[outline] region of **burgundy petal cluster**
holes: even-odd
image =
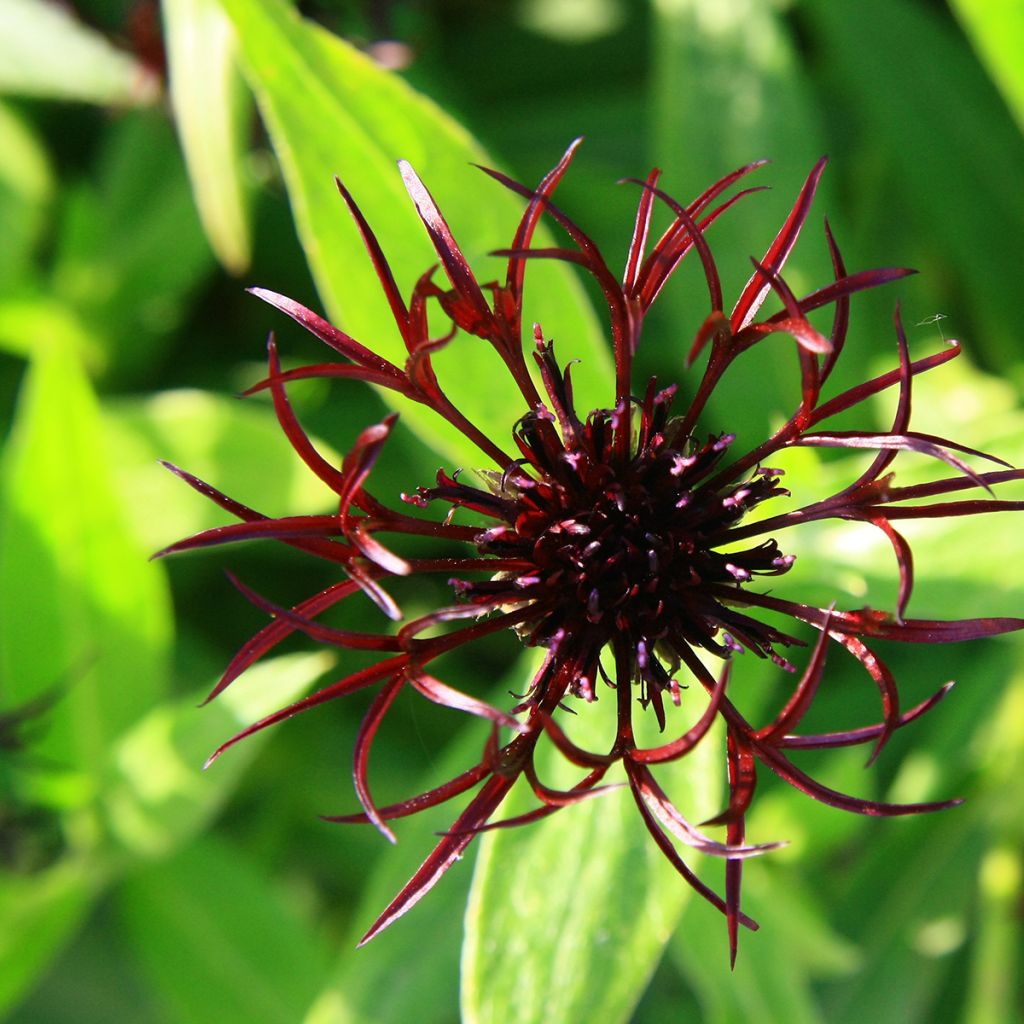
[[[404,300],[377,239],[344,185],[337,184],[366,246],[408,353],[404,366],[392,363],[293,300],[259,288],[252,291],[305,327],[331,350],[333,360],[285,371],[271,338],[268,376],[250,391],[269,390],[281,429],[307,467],[338,496],[338,513],[275,518],[249,508],[174,466],[172,471],[239,520],[171,545],[163,554],[258,538],[276,540],[338,565],[340,581],[288,609],[233,581],[271,619],[234,657],[210,698],[294,632],[340,649],[374,651],[379,659],[242,730],[214,752],[300,712],[364,689],[376,690],[355,741],[352,770],[361,812],[331,820],[371,823],[393,840],[388,822],[477,790],[445,836],[364,937],[366,942],[415,905],[483,829],[532,821],[600,792],[611,768],[620,764],[645,826],[680,876],[726,915],[733,958],[739,925],[757,927],[739,908],[742,862],[774,844],[749,845],[744,828],[760,765],[823,804],[867,815],[900,815],[946,808],[958,802],[894,804],[845,795],[812,778],[792,761],[790,751],[868,745],[874,759],[894,732],[936,705],[952,683],[915,707],[903,708],[892,673],[873,647],[877,640],[933,644],[987,637],[1024,628],[1022,619],[919,620],[906,617],[914,581],[913,558],[898,522],[1022,509],[1024,502],[994,498],[993,486],[1024,475],[988,455],[910,428],[912,380],[958,356],[958,345],[912,360],[896,308],[896,364],[890,371],[824,397],[847,338],[851,295],[905,277],[906,268],[848,271],[826,221],[825,233],[834,279],[799,298],[781,275],[807,218],[826,161],[816,163],[782,226],[728,313],[706,233],[719,217],[757,188],[733,189],[762,163],[740,167],[684,206],[659,189],[657,170],[644,179],[622,279],[612,272],[595,243],[552,202],[552,195],[572,160],[578,141],[533,190],[491,169],[484,172],[525,199],[526,209],[509,248],[504,282],[480,285],[429,192],[407,163],[399,167],[439,259],[446,285],[429,269]],[[396,417],[364,429],[339,468],[318,452],[288,403],[287,385],[298,378],[340,378],[364,381],[428,407],[477,445],[483,466],[475,483],[438,470],[435,484],[404,495],[403,511],[386,506],[367,489],[368,480]],[[893,547],[900,590],[893,612],[812,606],[768,593],[761,581],[788,574],[794,561],[775,540],[794,526],[830,518],[874,525]],[[432,702],[484,718],[492,725],[480,761],[447,783],[388,807],[376,804],[367,768],[374,736],[399,693],[408,687]],[[606,301],[616,368],[610,407],[581,413],[574,403],[572,379],[538,324],[523,341],[524,268],[532,258],[572,263],[593,277]],[[705,425],[707,400],[736,358],[775,333],[795,342],[801,385],[799,405],[781,427],[750,451],[735,453],[733,436]],[[677,385],[634,384],[634,359],[646,314],[682,260],[693,251],[701,264],[710,307],[688,353],[687,367],[704,360],[679,411]],[[461,334],[483,339],[497,352],[522,396],[523,414],[504,439],[488,437],[450,401],[436,375],[431,358]],[[447,684],[429,671],[443,654],[508,629],[545,655],[523,698],[506,712]],[[683,758],[719,719],[725,722],[729,801],[721,814],[698,828],[678,810],[656,780],[654,766]],[[863,728],[820,734],[799,731],[820,686],[830,645],[842,647],[863,667],[881,695],[881,721]],[[869,466],[835,495],[774,515],[759,506],[787,492],[772,459],[794,445],[876,452]],[[729,697],[732,654],[744,651],[795,675],[793,693],[770,722],[754,726]],[[453,603],[408,622],[387,589],[389,578],[442,573],[454,589]],[[617,705],[617,728],[602,750],[584,750],[567,735],[563,717],[605,691]],[[637,745],[633,716],[648,707],[663,731],[691,683],[707,695],[696,722],[658,747]],[[400,627],[377,634],[324,625],[321,614],[361,591]],[[896,410],[890,429],[834,429],[828,423],[888,388],[897,391]],[[540,743],[550,743],[581,772],[575,786],[557,791],[539,778],[534,757]],[[904,451],[939,460],[950,475],[926,484],[898,486],[890,466]],[[725,858],[724,896],[697,879],[676,845]],[[539,805],[516,819],[494,820],[503,799],[521,778],[533,789]],[[762,617],[808,625],[819,634],[801,671],[782,653],[805,643]],[[400,535],[430,537],[443,546],[436,558],[404,557],[391,549]],[[534,247],[534,232],[542,216],[556,222],[567,239],[561,247]],[[656,205],[667,207],[668,226],[652,245],[648,234]],[[828,334],[814,327],[808,315],[827,306],[833,310]],[[442,311],[450,326],[438,337],[429,328],[431,303]],[[443,522],[417,512],[436,501],[451,509]],[[979,472],[964,457],[1003,467]],[[709,826],[725,826],[724,842],[707,835]],[[977,489],[984,497],[941,499]],[[762,313],[771,296],[778,311]]]

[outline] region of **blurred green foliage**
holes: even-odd
[[[0,744],[0,1013],[17,1024],[273,1021],[313,1024],[470,1021],[953,1022],[1005,1024],[1022,1018],[1024,674],[1018,641],[885,653],[912,704],[952,677],[960,683],[940,709],[896,738],[869,773],[856,752],[836,751],[813,765],[829,785],[893,799],[969,798],[959,810],[921,819],[863,822],[763,782],[747,835],[791,844],[746,869],[749,910],[761,923],[730,975],[723,922],[651,858],[623,793],[556,815],[560,831],[513,832],[487,843],[462,936],[470,865],[459,866],[410,916],[357,954],[353,944],[452,818],[445,809],[400,824],[396,851],[366,829],[341,830],[316,816],[353,809],[347,759],[364,703],[330,707],[243,744],[204,776],[204,756],[234,730],[294,697],[333,667],[330,657],[297,647],[251,672],[206,709],[195,706],[230,655],[261,623],[222,577],[223,554],[149,564],[151,550],[222,520],[155,463],[167,457],[267,513],[325,509],[327,498],[291,456],[265,400],[231,397],[259,377],[264,334],[278,330],[287,359],[316,355],[303,333],[242,291],[253,282],[327,310],[380,352],[398,341],[331,176],[344,176],[407,288],[432,260],[393,163],[402,156],[420,170],[475,264],[509,241],[519,205],[466,163],[485,160],[533,183],[580,133],[588,137],[558,199],[615,260],[625,253],[636,192],[613,182],[662,164],[667,189],[685,200],[734,166],[767,155],[773,192],[749,200],[710,236],[728,291],[743,283],[817,155],[833,157],[789,279],[800,289],[820,283],[828,257],[816,227],[827,213],[849,266],[914,265],[923,272],[898,288],[915,353],[961,337],[970,355],[920,382],[916,424],[1024,463],[1024,333],[1016,317],[1024,238],[1023,21],[1018,4],[967,0],[819,0],[772,5],[753,0],[487,0],[325,0],[303,4],[304,22],[281,0],[84,0],[58,8],[40,0],[0,4],[0,605],[0,717],[39,705]],[[1020,526],[996,517],[917,529],[915,615],[1021,614]],[[416,792],[474,761],[484,736],[449,713],[402,703],[374,757],[385,798]],[[890,555],[873,537],[825,527],[799,539],[806,598],[884,606],[894,598]],[[533,265],[529,300],[594,403],[602,403],[609,359],[583,285],[558,266]],[[715,398],[711,413],[730,431],[756,436],[796,398],[794,362],[765,345]],[[382,496],[421,484],[466,453],[407,409],[376,479]],[[647,328],[641,369],[674,381],[702,311],[696,275],[682,275]],[[295,387],[294,404],[328,451],[343,451],[383,405],[367,388]],[[438,360],[462,401],[497,432],[519,415],[486,358],[460,351]],[[265,547],[231,551],[230,567],[282,602],[328,584],[322,568]],[[893,365],[892,289],[856,302],[847,374]],[[446,677],[485,697],[521,686],[513,648],[487,645],[445,664]],[[837,725],[874,720],[873,694],[837,657],[814,713]],[[849,471],[801,451],[788,468],[792,489],[817,492]],[[700,762],[694,796],[714,812],[718,769]],[[782,682],[750,680],[750,705],[776,698]]]

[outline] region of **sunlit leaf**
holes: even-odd
[[[134,105],[154,102],[160,93],[158,79],[131,55],[117,48],[98,32],[79,21],[70,10],[47,0],[5,0],[0,15],[0,92],[103,104]]]
[[[975,929],[978,938],[973,946],[964,1020],[972,1022],[1012,1020],[1018,1002],[1021,978],[1020,957],[1024,947],[1024,932],[1018,911],[1024,884],[1019,853],[1024,837],[1024,815],[1019,802],[1013,799],[1024,763],[1024,675],[1019,672],[995,709],[991,726],[985,733],[986,749],[982,765],[981,798],[992,808],[988,817],[993,842],[981,861],[978,882],[978,910]]]
[[[251,105],[237,67],[234,32],[216,0],[165,0],[162,6],[168,49],[171,101],[198,210],[208,238],[224,267],[237,275],[249,266],[251,243],[248,203],[246,194],[244,163]]]
[[[727,172],[761,158],[772,161],[744,184],[771,187],[772,192],[749,197],[708,231],[708,241],[721,271],[727,300],[737,297],[750,272],[750,257],[760,258],[773,239],[807,173],[827,149],[816,104],[787,25],[773,5],[751,0],[652,0],[654,19],[652,97],[656,112],[652,122],[652,145],[657,164],[666,170],[664,187],[685,202]],[[766,348],[750,352],[730,369],[726,382],[709,404],[709,421],[738,435],[761,439],[766,422],[793,393],[794,363],[791,355]],[[787,278],[797,292],[827,276],[827,257],[819,226],[826,213],[836,222],[838,212],[830,201],[831,181],[825,173],[805,239],[787,267]],[[708,310],[696,275],[674,283],[659,300],[667,337],[692,337]]]
[[[463,1015],[468,1024],[559,1024],[598,1019],[609,1024],[627,1021],[648,982],[692,891],[665,860],[644,827],[628,790],[622,789],[564,809],[539,824],[489,833],[482,842],[467,914],[463,967]],[[658,779],[693,821],[700,821],[715,814],[721,783],[719,737],[714,731],[683,762],[660,769]],[[614,733],[613,699],[604,699],[585,707],[571,730],[574,741],[596,750]],[[562,755],[551,751],[540,763],[538,775],[550,785],[566,785]],[[514,791],[497,816],[509,817],[537,805],[531,794]]]
[[[34,291],[13,295],[0,301],[0,347],[7,352],[27,359],[41,343],[56,339],[70,352],[74,352],[90,367],[102,365],[104,359],[103,344],[74,311],[52,295],[40,294]]]
[[[3,521],[0,533],[0,675],[10,699],[17,701],[54,687],[61,696],[46,715],[46,728],[34,749],[83,780],[79,799],[91,799],[87,780],[96,780],[112,741],[164,692],[171,630],[169,601],[162,567],[150,565],[124,525],[124,517],[113,487],[95,398],[74,351],[54,337],[40,348],[25,381],[10,443],[2,467]]]
[[[959,18],[979,57],[1002,94],[1019,125],[1024,131],[1024,74],[1019,57],[1024,45],[1024,8],[1015,0],[952,0],[951,7]]]
[[[4,244],[0,248],[0,294],[7,293],[15,282],[27,274],[27,264],[43,227],[46,212],[53,195],[54,177],[49,157],[36,133],[5,103],[0,103],[0,137],[5,141],[0,150],[0,224],[4,225]]]
[[[671,176],[677,179],[683,174],[700,188],[733,169],[760,157],[772,160],[772,175],[799,183],[822,153],[824,139],[807,77],[785,23],[772,7],[748,0],[654,0],[656,74],[652,87],[658,113],[652,129],[655,150]],[[739,219],[748,233],[746,244],[768,244],[773,234],[775,213],[748,207]],[[762,243],[748,236],[752,223],[768,234]],[[724,223],[714,231],[732,240],[738,232]],[[739,272],[749,275],[749,262]]]
[[[901,522],[900,529],[912,543],[920,577],[910,608],[914,616],[951,618],[975,615],[983,600],[986,614],[1015,614],[1019,609],[1024,583],[1019,574],[1005,571],[1007,554],[1016,549],[1020,530],[1017,512],[1001,512],[977,516]],[[955,438],[1018,466],[1024,465],[1024,415],[1018,409],[1013,387],[1001,379],[978,371],[963,356],[951,365],[921,378],[914,386],[914,421],[916,430]],[[793,551],[799,555],[797,571],[831,583],[837,592],[822,596],[826,603],[845,592],[852,598],[882,608],[894,600],[897,573],[890,543],[871,527],[843,522],[830,522],[791,532]],[[842,458],[828,464],[801,458],[787,462],[787,479],[795,496],[832,493],[855,479],[854,459]],[[936,468],[927,460],[908,454],[893,464],[896,485],[909,485],[936,478]],[[999,498],[1024,500],[1024,486],[1019,481],[999,486]],[[880,400],[876,404],[876,423],[881,426],[892,413],[892,399]],[[962,497],[982,497],[979,492],[966,492]]]
[[[1024,932],[1017,909],[1024,886],[1022,882],[1018,839],[1013,845],[993,845],[982,860],[980,870],[981,904],[976,926],[976,939],[973,947],[971,981],[967,996],[964,1021],[976,1022],[1012,1020],[1018,1006],[1021,976],[1020,957],[1024,947]]]

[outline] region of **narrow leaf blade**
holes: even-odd
[[[209,240],[223,267],[236,275],[248,268],[251,252],[251,229],[244,173],[245,148],[251,104],[237,65],[237,45],[232,27],[216,0],[168,0],[162,5],[169,62],[171,102],[200,219]]]

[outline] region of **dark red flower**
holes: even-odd
[[[245,736],[327,701],[373,686],[377,691],[355,741],[353,776],[362,812],[332,820],[370,822],[392,839],[387,822],[478,789],[447,834],[365,936],[366,942],[417,903],[482,830],[514,822],[492,820],[516,780],[526,778],[540,804],[514,823],[534,820],[597,793],[611,766],[621,763],[644,825],[684,879],[727,916],[733,958],[739,924],[756,927],[739,909],[743,859],[771,848],[746,843],[744,824],[760,764],[814,800],[866,815],[899,815],[941,809],[958,802],[891,804],[844,795],[811,778],[790,760],[790,751],[866,744],[875,758],[894,732],[936,705],[951,684],[912,709],[902,709],[894,678],[872,646],[875,640],[940,643],[992,636],[1024,627],[1022,619],[917,620],[906,617],[914,579],[911,549],[897,528],[899,520],[963,516],[1024,507],[992,496],[993,486],[1024,474],[1009,467],[980,473],[963,459],[1000,460],[910,427],[912,380],[959,355],[957,344],[912,361],[897,309],[895,328],[898,364],[888,372],[822,399],[846,339],[851,295],[910,274],[897,268],[848,272],[826,222],[834,280],[799,299],[780,276],[808,215],[825,160],[815,165],[784,224],[728,314],[705,232],[750,189],[726,194],[760,163],[739,168],[684,207],[659,189],[656,170],[640,186],[639,208],[621,283],[589,237],[550,200],[577,147],[576,142],[534,191],[490,169],[486,173],[527,200],[525,212],[509,249],[504,284],[479,284],[425,186],[404,162],[401,175],[438,254],[449,287],[424,273],[406,304],[373,233],[343,184],[338,187],[362,235],[409,354],[404,366],[389,362],[291,299],[258,288],[253,292],[291,317],[331,348],[338,360],[283,372],[271,338],[268,377],[250,391],[270,390],[279,423],[301,459],[338,495],[338,514],[274,518],[255,512],[174,466],[172,471],[241,521],[174,544],[165,553],[258,538],[277,540],[337,564],[344,578],[292,608],[278,607],[237,580],[234,585],[272,619],[233,659],[211,698],[293,632],[341,648],[379,652],[379,660],[248,727],[219,747],[212,759]],[[285,391],[289,381],[312,377],[346,377],[372,383],[427,406],[476,444],[485,468],[477,485],[439,470],[435,485],[402,496],[410,510],[392,510],[367,491],[367,481],[396,417],[364,429],[338,469],[318,453],[294,415]],[[481,761],[444,785],[391,806],[376,806],[366,769],[374,734],[399,692],[407,686],[436,703],[488,719],[492,728]],[[766,592],[763,581],[788,574],[794,561],[774,539],[798,525],[828,518],[870,523],[890,541],[899,571],[899,596],[893,612],[815,607]],[[522,336],[524,270],[529,259],[555,259],[580,266],[596,280],[607,303],[616,370],[611,406],[582,414],[574,405],[571,375],[537,325],[525,347]],[[796,341],[802,397],[787,422],[752,451],[734,452],[733,437],[704,422],[707,400],[736,357],[778,332]],[[676,385],[633,384],[633,363],[645,315],[680,262],[692,250],[701,263],[711,307],[688,353],[690,365],[706,353],[706,363],[680,404]],[[431,356],[461,333],[480,337],[496,349],[522,396],[524,412],[505,438],[488,438],[450,402],[434,373]],[[431,663],[458,646],[509,629],[547,654],[521,702],[504,712],[430,674]],[[653,767],[686,756],[720,717],[726,726],[729,797],[725,811],[699,828],[689,822],[657,784]],[[822,678],[830,640],[857,659],[881,693],[881,722],[855,730],[813,735],[798,731]],[[767,611],[808,625],[820,634],[786,703],[769,722],[755,727],[729,696],[732,653],[745,651],[788,672],[797,672],[784,653],[803,642],[760,617]],[[838,494],[774,515],[770,499],[787,494],[773,456],[794,445],[876,451],[871,465]],[[403,616],[385,587],[389,578],[428,573],[449,576],[454,602],[383,634],[346,631],[320,623],[320,613],[361,591],[395,622]],[[601,751],[580,750],[558,723],[568,706],[592,702],[606,686],[617,704],[617,729]],[[681,700],[679,678],[706,691],[707,705],[692,728],[651,749],[634,740],[634,711],[649,708],[663,731]],[[891,387],[898,391],[897,411],[889,431],[829,429],[832,419]],[[534,757],[539,743],[552,743],[582,774],[569,791],[555,791],[538,778]],[[942,461],[952,473],[938,482],[898,487],[890,467],[902,451]],[[699,881],[679,855],[675,842],[726,859],[724,898]],[[442,545],[436,558],[402,558],[383,543],[382,535],[430,536]],[[532,237],[542,214],[555,221],[569,238],[564,248],[532,248]],[[660,201],[674,218],[654,246],[647,246],[652,210]],[[415,514],[435,501],[468,513],[439,522]],[[429,333],[427,307],[433,301],[451,325],[441,338]],[[833,307],[831,330],[823,335],[807,317],[821,307]],[[709,653],[723,660],[716,676],[701,658]],[[781,309],[767,316],[761,310],[772,293]],[[974,488],[987,496],[938,500]],[[702,829],[725,826],[724,843]]]

